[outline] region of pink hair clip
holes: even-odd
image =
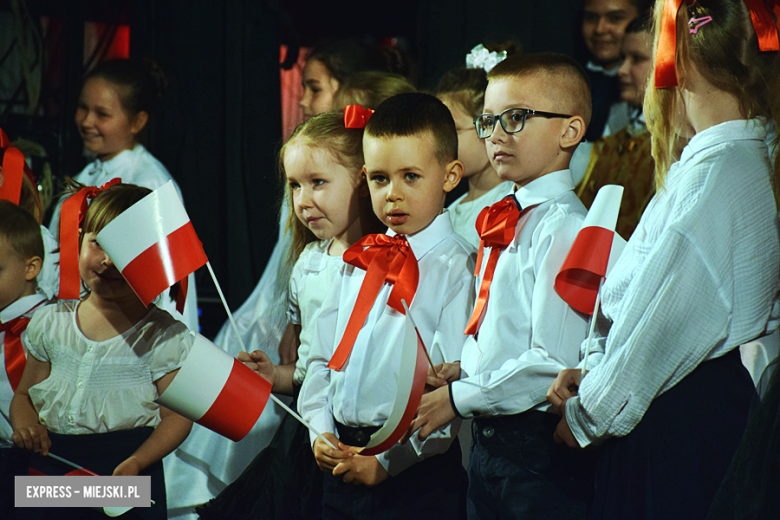
[[[690,34],[697,34],[700,27],[712,21],[714,19],[710,16],[699,18],[690,18],[688,23],[690,28]]]

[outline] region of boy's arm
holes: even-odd
[[[22,377],[10,405],[10,417],[13,429],[12,440],[18,447],[47,455],[51,444],[46,428],[39,421],[39,415],[33,404],[29,394],[29,389],[49,377],[51,370],[51,362],[39,360],[30,354],[27,359]]]

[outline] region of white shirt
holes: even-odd
[[[288,296],[289,304],[287,314],[289,323],[301,325],[300,344],[293,380],[299,384],[303,382],[310,354],[311,345],[314,339],[315,329],[315,323],[325,297],[336,279],[343,264],[342,256],[328,256],[328,250],[333,240],[326,240],[309,243],[301,254],[293,269]]]
[[[299,399],[299,411],[319,432],[336,432],[334,420],[349,426],[380,426],[386,421],[395,398],[399,350],[403,342],[405,327],[405,316],[386,305],[393,285],[384,284],[356,339],[350,356],[341,371],[331,370],[326,366],[342,337],[353,309],[366,272],[345,263],[323,303],[316,325],[317,343],[311,345],[311,356]],[[419,282],[410,310],[434,364],[458,361],[465,338],[464,332],[473,303],[474,295],[473,277],[474,261],[473,247],[453,231],[446,211],[423,230],[407,238],[418,262]],[[455,421],[436,432],[423,443],[414,436],[406,445],[397,445],[376,457],[390,475],[396,475],[413,464],[429,456],[446,451],[457,432],[459,424]]]
[[[454,231],[466,239],[475,248],[479,248],[480,238],[475,227],[478,216],[482,209],[489,206],[498,201],[508,193],[513,184],[510,180],[499,184],[489,191],[478,198],[467,202],[461,202],[469,193],[464,194],[448,206],[448,211]]]
[[[155,190],[173,179],[163,164],[159,161],[140,144],[136,144],[133,149],[123,151],[113,158],[107,161],[96,159],[75,176],[75,180],[87,186],[100,186],[114,178],[119,177],[123,183],[133,184]],[[197,294],[194,273],[188,277],[188,291],[185,303],[184,316],[176,310],[176,302],[170,299],[168,289],[155,302],[158,307],[169,312],[172,316],[182,321],[193,331],[199,331],[197,309]],[[60,212],[64,199],[60,199],[55,207],[49,227],[51,234],[59,241]],[[174,180],[175,187],[181,199],[181,192]]]
[[[600,337],[591,348],[604,354],[590,355],[589,372],[580,384],[579,397],[568,400],[565,413],[574,435],[582,447],[604,437],[627,435],[638,423],[654,399],[677,383],[705,360],[716,358],[766,332],[779,287],[780,254],[775,204],[763,122],[756,120],[720,123],[695,135],[683,151],[681,159],[670,167],[665,185],[652,200],[603,288]]]
[[[77,300],[60,300],[57,304],[44,307],[35,313],[22,339],[30,354],[39,360],[51,362],[51,374],[47,379],[29,389],[29,395],[39,415],[40,422],[50,431],[63,434],[78,434],[101,433],[148,426],[154,427],[160,422],[159,406],[153,401],[159,396],[154,381],[180,367],[189,352],[193,339],[184,325],[152,305],[145,316],[125,333],[105,341],[93,341],[84,336],[76,323]]]
[[[581,227],[587,211],[573,191],[573,184],[569,169],[547,174],[518,189],[515,195],[522,208],[541,204],[531,211],[528,221],[498,258],[483,320],[476,336],[469,336],[464,348],[461,362],[462,378],[452,384],[453,399],[458,412],[464,416],[493,416],[517,414],[531,409],[546,410],[549,406],[545,394],[561,369],[575,366],[579,360],[579,347],[587,332],[587,318],[572,309],[554,290],[554,281]],[[479,288],[492,248],[484,248],[482,270],[476,282]]]
[[[33,311],[43,305],[46,300],[43,296],[39,294],[25,296],[10,304],[0,312],[0,323],[7,323],[14,319],[24,316],[29,318],[33,316]],[[14,394],[7,374],[5,362],[5,350],[4,346],[5,336],[5,332],[0,332],[0,366],[2,366],[2,372],[0,375],[0,409],[6,417],[10,417],[10,404]],[[13,431],[9,423],[4,419],[0,419],[0,438],[10,440]],[[22,344],[26,357],[27,353],[23,340]],[[23,338],[27,332],[23,331],[20,336]]]
[[[42,295],[47,299],[51,299],[55,297],[59,290],[59,243],[51,234],[46,227],[40,226],[45,255],[43,261],[41,270],[36,278],[37,292]]]

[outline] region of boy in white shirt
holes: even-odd
[[[590,92],[583,69],[566,56],[544,53],[509,57],[489,72],[484,113],[475,120],[476,131],[486,142],[487,152],[500,178],[515,182],[507,198],[484,210],[478,221],[483,248],[480,252],[477,302],[469,324],[461,362],[439,368],[440,378],[428,378],[439,389],[424,395],[410,431],[422,430],[414,437],[422,438],[456,416],[473,419],[474,444],[469,467],[468,518],[504,518],[545,519],[584,518],[589,463],[577,453],[566,452],[552,441],[558,420],[546,400],[545,393],[561,368],[577,366],[581,343],[586,335],[587,319],[568,306],[554,291],[554,281],[587,213],[575,194],[568,161],[586,131],[590,116]]]
[[[367,235],[344,254],[345,264],[324,301],[317,324],[317,332],[299,402],[300,413],[340,449],[334,450],[312,435],[315,458],[325,473],[323,492],[323,518],[462,518],[464,477],[456,436],[460,421],[441,426],[428,440],[398,445],[376,456],[361,456],[357,447],[366,445],[370,437],[387,420],[396,392],[399,357],[406,325],[399,299],[406,299],[427,348],[435,363],[458,361],[465,338],[462,332],[473,304],[473,248],[453,230],[443,206],[446,193],[459,183],[464,166],[457,158],[457,132],[448,108],[434,97],[420,92],[398,95],[382,103],[366,125],[364,139],[365,172],[375,213],[389,228],[386,235]],[[360,256],[376,253],[375,259],[393,258],[403,267],[394,282],[380,281],[373,294],[366,295],[376,263],[356,267],[350,263],[351,252]]]

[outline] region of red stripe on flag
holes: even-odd
[[[169,287],[187,276],[205,264],[208,260],[191,222],[187,223],[145,250],[125,266],[122,274],[145,305],[149,305],[153,299]]]
[[[594,226],[590,226],[582,229],[578,234],[571,248],[555,281],[555,289],[559,296],[577,311],[587,314],[592,314],[601,278],[606,275],[614,232],[605,228]]]
[[[388,450],[406,433],[415,417],[424,389],[428,371],[428,363],[424,345],[417,331],[417,353],[415,369],[411,392],[409,396],[409,400],[401,420],[395,430],[382,442],[378,445],[372,448],[366,448],[361,451],[361,455],[376,455]]]
[[[209,409],[197,422],[203,426],[212,430],[234,441],[239,441],[250,431],[262,413],[271,393],[271,384],[263,378],[238,361],[234,359],[230,375],[216,400]]]

